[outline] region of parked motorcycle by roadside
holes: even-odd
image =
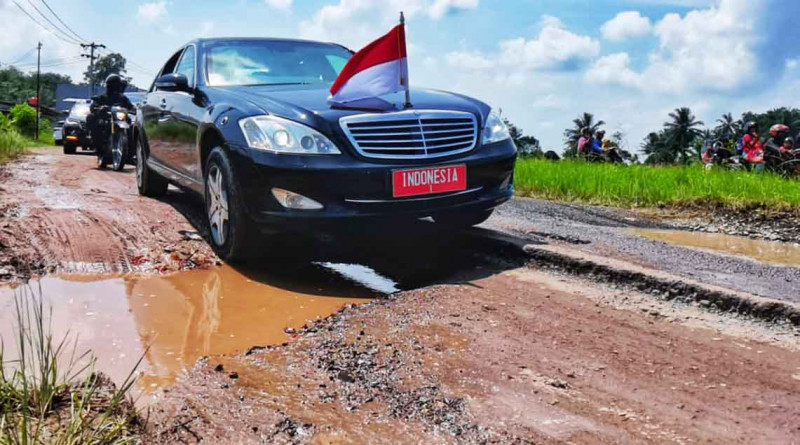
[[[130,163],[131,152],[129,148],[129,131],[131,127],[131,116],[125,107],[101,105],[92,111],[93,144],[97,157],[97,168],[103,169],[110,165],[114,171],[121,171],[126,163]]]

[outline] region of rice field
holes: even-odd
[[[709,206],[719,206],[738,209],[760,207],[778,210],[798,209],[800,205],[800,180],[787,180],[771,174],[756,174],[744,171],[706,170],[700,165],[659,167],[639,165],[621,166],[568,160],[557,162],[535,159],[519,159],[515,172],[515,187],[518,195],[555,200],[624,207]]]

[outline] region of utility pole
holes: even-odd
[[[40,106],[41,102],[40,97],[40,55],[42,46],[41,42],[38,42],[37,51],[37,65],[36,88],[36,131],[35,135],[34,140],[39,141],[40,116]]]
[[[89,98],[94,97],[94,86],[93,77],[94,71],[93,69],[95,57],[95,49],[102,48],[106,48],[106,46],[101,44],[97,44],[93,42],[89,44],[81,44],[81,47],[85,49],[88,48],[90,49],[90,54],[82,54],[82,57],[90,58],[89,77]]]

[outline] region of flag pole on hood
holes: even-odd
[[[403,87],[404,85],[405,93],[405,99],[404,108],[411,108],[412,104],[410,98],[410,91],[408,75],[408,69],[407,56],[402,59],[403,68],[400,75],[400,82]],[[401,10],[400,15],[400,24],[404,29],[405,25],[405,21],[404,14]],[[399,42],[398,47],[406,48],[406,42]],[[405,32],[403,32],[402,35],[398,34],[398,38],[401,38],[405,40]]]

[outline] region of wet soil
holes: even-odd
[[[139,272],[154,271],[163,272],[206,267],[218,261],[197,230],[203,230],[197,200],[177,190],[171,191],[162,201],[138,197],[135,185],[135,171],[130,165],[121,172],[95,169],[92,155],[65,156],[51,149],[42,149],[3,166],[3,181],[0,187],[0,280],[21,279],[50,271],[85,274],[90,273]]]
[[[149,440],[159,443],[187,442],[248,443],[487,443],[791,443],[800,439],[800,355],[794,350],[758,342],[732,332],[686,326],[677,319],[619,309],[593,298],[609,292],[529,269],[519,269],[462,285],[440,286],[402,293],[396,297],[353,308],[303,329],[299,337],[284,347],[259,349],[234,357],[210,357],[167,393],[154,415],[155,422]]]

